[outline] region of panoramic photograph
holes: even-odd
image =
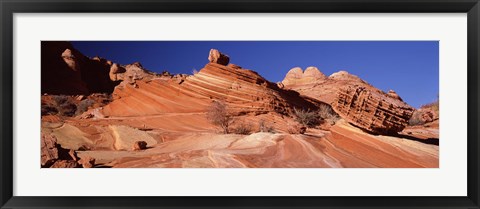
[[[439,41],[41,41],[41,168],[439,168]]]

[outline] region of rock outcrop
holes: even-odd
[[[318,68],[314,67],[309,67],[304,71],[300,68],[299,67],[295,67],[290,70],[289,71],[282,82],[285,86],[295,86],[300,85],[309,84],[314,82],[323,80],[327,78],[328,77],[318,70]]]
[[[216,49],[211,49],[209,53],[208,59],[211,63],[215,63],[226,66],[228,65],[230,60],[229,56],[224,54],[220,52]],[[232,68],[236,68],[234,67],[232,66]]]
[[[112,62],[99,57],[89,58],[83,55],[70,44],[72,43],[61,41],[41,41],[41,80],[42,78],[41,89],[42,94],[46,93],[51,94],[79,95],[80,94],[85,95],[93,93],[112,93],[115,86],[120,82],[110,80],[109,74]]]
[[[363,129],[376,134],[394,135],[403,130],[408,124],[408,122],[415,109],[402,101],[391,97],[384,93],[370,90],[364,87],[354,86],[348,86],[338,91],[337,96],[332,105],[335,111],[349,122]]]
[[[321,72],[315,67],[308,67],[303,73],[300,68],[292,68],[286,75],[284,79],[281,83],[283,84],[285,89],[289,89],[298,92],[302,95],[307,96],[328,104],[331,104],[335,98],[336,92],[341,88],[345,86],[352,85],[357,85],[366,87],[369,89],[374,89],[374,87],[370,85],[366,82],[356,76],[349,73],[345,71],[341,71],[334,73],[328,77]]]
[[[60,144],[58,144],[55,136],[48,134],[42,132],[41,137],[41,168],[70,168],[93,167],[95,164],[95,159],[91,158],[87,158],[83,159],[79,158],[74,150],[62,148]]]

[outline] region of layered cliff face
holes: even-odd
[[[334,73],[328,77],[324,74],[316,67],[308,67],[304,72],[301,68],[297,67],[291,69],[286,75],[284,79],[281,83],[285,89],[293,90],[298,92],[302,95],[317,99],[330,105],[334,100],[336,96],[337,91],[342,87],[350,85],[364,86],[365,87],[372,90],[375,90],[375,88],[366,82],[356,76],[349,73],[345,71],[341,71]]]
[[[286,89],[291,89],[297,91],[301,94],[321,101],[330,104],[338,114],[349,122],[367,131],[377,134],[395,135],[406,127],[411,116],[415,109],[402,101],[401,97],[393,90],[386,93],[374,87],[356,76],[344,71],[337,72],[327,77],[316,68],[310,67],[303,72],[300,68],[294,68],[289,71],[282,83]]]
[[[337,96],[332,105],[335,111],[341,116],[351,123],[373,133],[388,135],[394,135],[403,130],[408,124],[408,122],[415,109],[394,96],[376,91],[372,91],[368,90],[364,87],[347,86],[347,87],[342,88],[337,92]]]

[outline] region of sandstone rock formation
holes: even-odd
[[[399,95],[393,90],[389,90],[387,94],[387,96],[391,97],[392,98],[397,99],[401,101],[403,101]]]
[[[58,41],[42,41],[41,44],[41,93],[75,95],[81,94],[85,95],[96,92],[107,93],[111,93],[118,82],[110,80],[109,72],[112,64],[110,61],[97,57],[91,59],[83,55],[68,42]]]
[[[309,108],[313,110],[317,108],[315,100],[303,98],[296,92],[279,88],[276,83],[271,83],[254,71],[237,67],[231,64],[227,66],[214,62],[210,62],[202,69],[194,75],[177,75],[170,77],[163,76],[145,80],[140,79],[135,81],[139,88],[128,85],[121,87],[117,87],[113,93],[116,99],[103,109],[103,115],[110,117],[121,117],[130,116],[153,115],[172,113],[204,112],[213,100],[218,100],[225,101],[236,114],[252,112],[277,112],[286,115],[288,115],[294,107]],[[221,53],[215,50],[211,53],[216,54]],[[129,72],[129,66],[126,66],[126,71]]]
[[[41,168],[75,168],[86,167],[92,167],[95,165],[95,161],[91,159],[93,158],[81,159],[79,158],[74,150],[64,149],[61,145],[57,143],[56,137],[50,134],[41,133]]]
[[[410,125],[422,125],[433,122],[439,120],[439,102],[438,100],[436,101],[422,106],[414,112],[411,119],[410,120]]]
[[[369,90],[365,87],[353,86],[347,86],[339,90],[332,106],[337,113],[351,123],[365,130],[372,132],[376,134],[393,135],[403,130],[408,124],[408,122],[413,113],[414,108],[398,99],[392,98],[386,94]]]
[[[56,138],[53,137],[53,136],[42,133],[41,146],[41,166],[44,167],[50,167],[57,160],[59,155],[57,145]]]
[[[327,77],[315,67],[309,67],[303,72],[302,68],[296,67],[289,70],[289,71],[286,75],[284,80],[281,82],[286,86],[294,86],[298,85],[309,84],[321,80],[319,81],[326,79]]]
[[[374,89],[374,87],[370,85],[356,76],[349,73],[345,71],[341,71],[334,73],[328,77],[323,74],[315,67],[309,67],[304,72],[299,68],[294,68],[289,71],[281,83],[283,84],[285,89],[293,90],[298,92],[302,95],[307,96],[328,104],[332,103],[339,88],[349,85],[358,85],[366,87],[370,89]]]
[[[81,159],[77,162],[82,165],[83,168],[93,168],[95,165],[95,160],[96,162],[95,158],[93,158],[89,156],[83,156],[82,159]]]
[[[118,79],[117,74],[122,74],[126,72],[125,68],[124,68],[119,65],[115,63],[110,67],[109,75],[110,79],[110,80],[115,81],[121,80],[121,78],[119,78]]]
[[[57,49],[54,56],[67,72],[79,72],[81,76],[79,81],[84,83],[88,96],[73,96],[75,103],[91,99],[96,101],[84,114],[66,119],[57,115],[42,115],[42,167],[81,167],[85,168],[100,167],[219,167],[223,168],[234,167],[279,167],[283,168],[292,167],[304,168],[311,167],[438,167],[438,146],[391,136],[374,136],[360,129],[376,133],[390,134],[400,129],[411,110],[395,92],[384,93],[344,70],[327,77],[314,67],[307,68],[304,72],[300,69],[293,69],[286,77],[285,82],[274,83],[270,82],[254,71],[230,63],[218,50],[212,52],[207,65],[194,75],[173,75],[167,72],[159,74],[149,72],[139,63],[120,65],[99,57],[85,58],[69,46],[49,47]],[[207,107],[215,100],[225,101],[236,120],[252,125],[253,132],[264,131],[246,136],[234,134],[225,135],[215,133],[215,126],[209,123],[206,117]],[[297,123],[290,112],[296,107],[316,111],[322,101],[337,107],[336,111],[344,118],[324,129],[318,127],[308,128]],[[429,139],[438,136],[438,129],[425,132],[423,126],[411,126],[405,129],[412,133],[409,137],[420,136]],[[106,89],[109,84],[113,84],[103,100],[92,96],[92,90]],[[42,95],[42,103],[52,99],[50,95]],[[64,59],[73,59],[75,65],[67,63]],[[271,128],[263,128],[259,121]],[[345,86],[351,86],[352,90],[344,89]],[[101,84],[92,84],[96,80]],[[340,88],[342,93],[337,94]]]
[[[229,56],[224,54],[220,52],[216,49],[211,49],[209,53],[208,60],[212,63],[216,63],[222,65],[227,66],[230,60]],[[233,68],[235,68],[235,66],[230,66]]]

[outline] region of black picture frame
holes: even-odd
[[[479,208],[479,154],[480,149],[478,141],[479,131],[478,125],[479,111],[479,49],[479,23],[480,5],[478,0],[357,0],[233,0],[229,1],[213,0],[93,0],[86,1],[76,0],[71,1],[63,0],[0,0],[1,16],[1,53],[0,60],[1,66],[0,103],[1,107],[0,180],[0,202],[1,208],[184,208],[375,208]],[[309,13],[423,13],[467,13],[468,25],[468,195],[464,197],[363,197],[359,196],[353,197],[214,197],[208,196],[200,197],[31,197],[13,196],[13,134],[13,111],[15,107],[13,103],[13,39],[13,13],[59,13],[67,13],[199,13],[203,12],[224,13],[278,13],[282,12]]]

